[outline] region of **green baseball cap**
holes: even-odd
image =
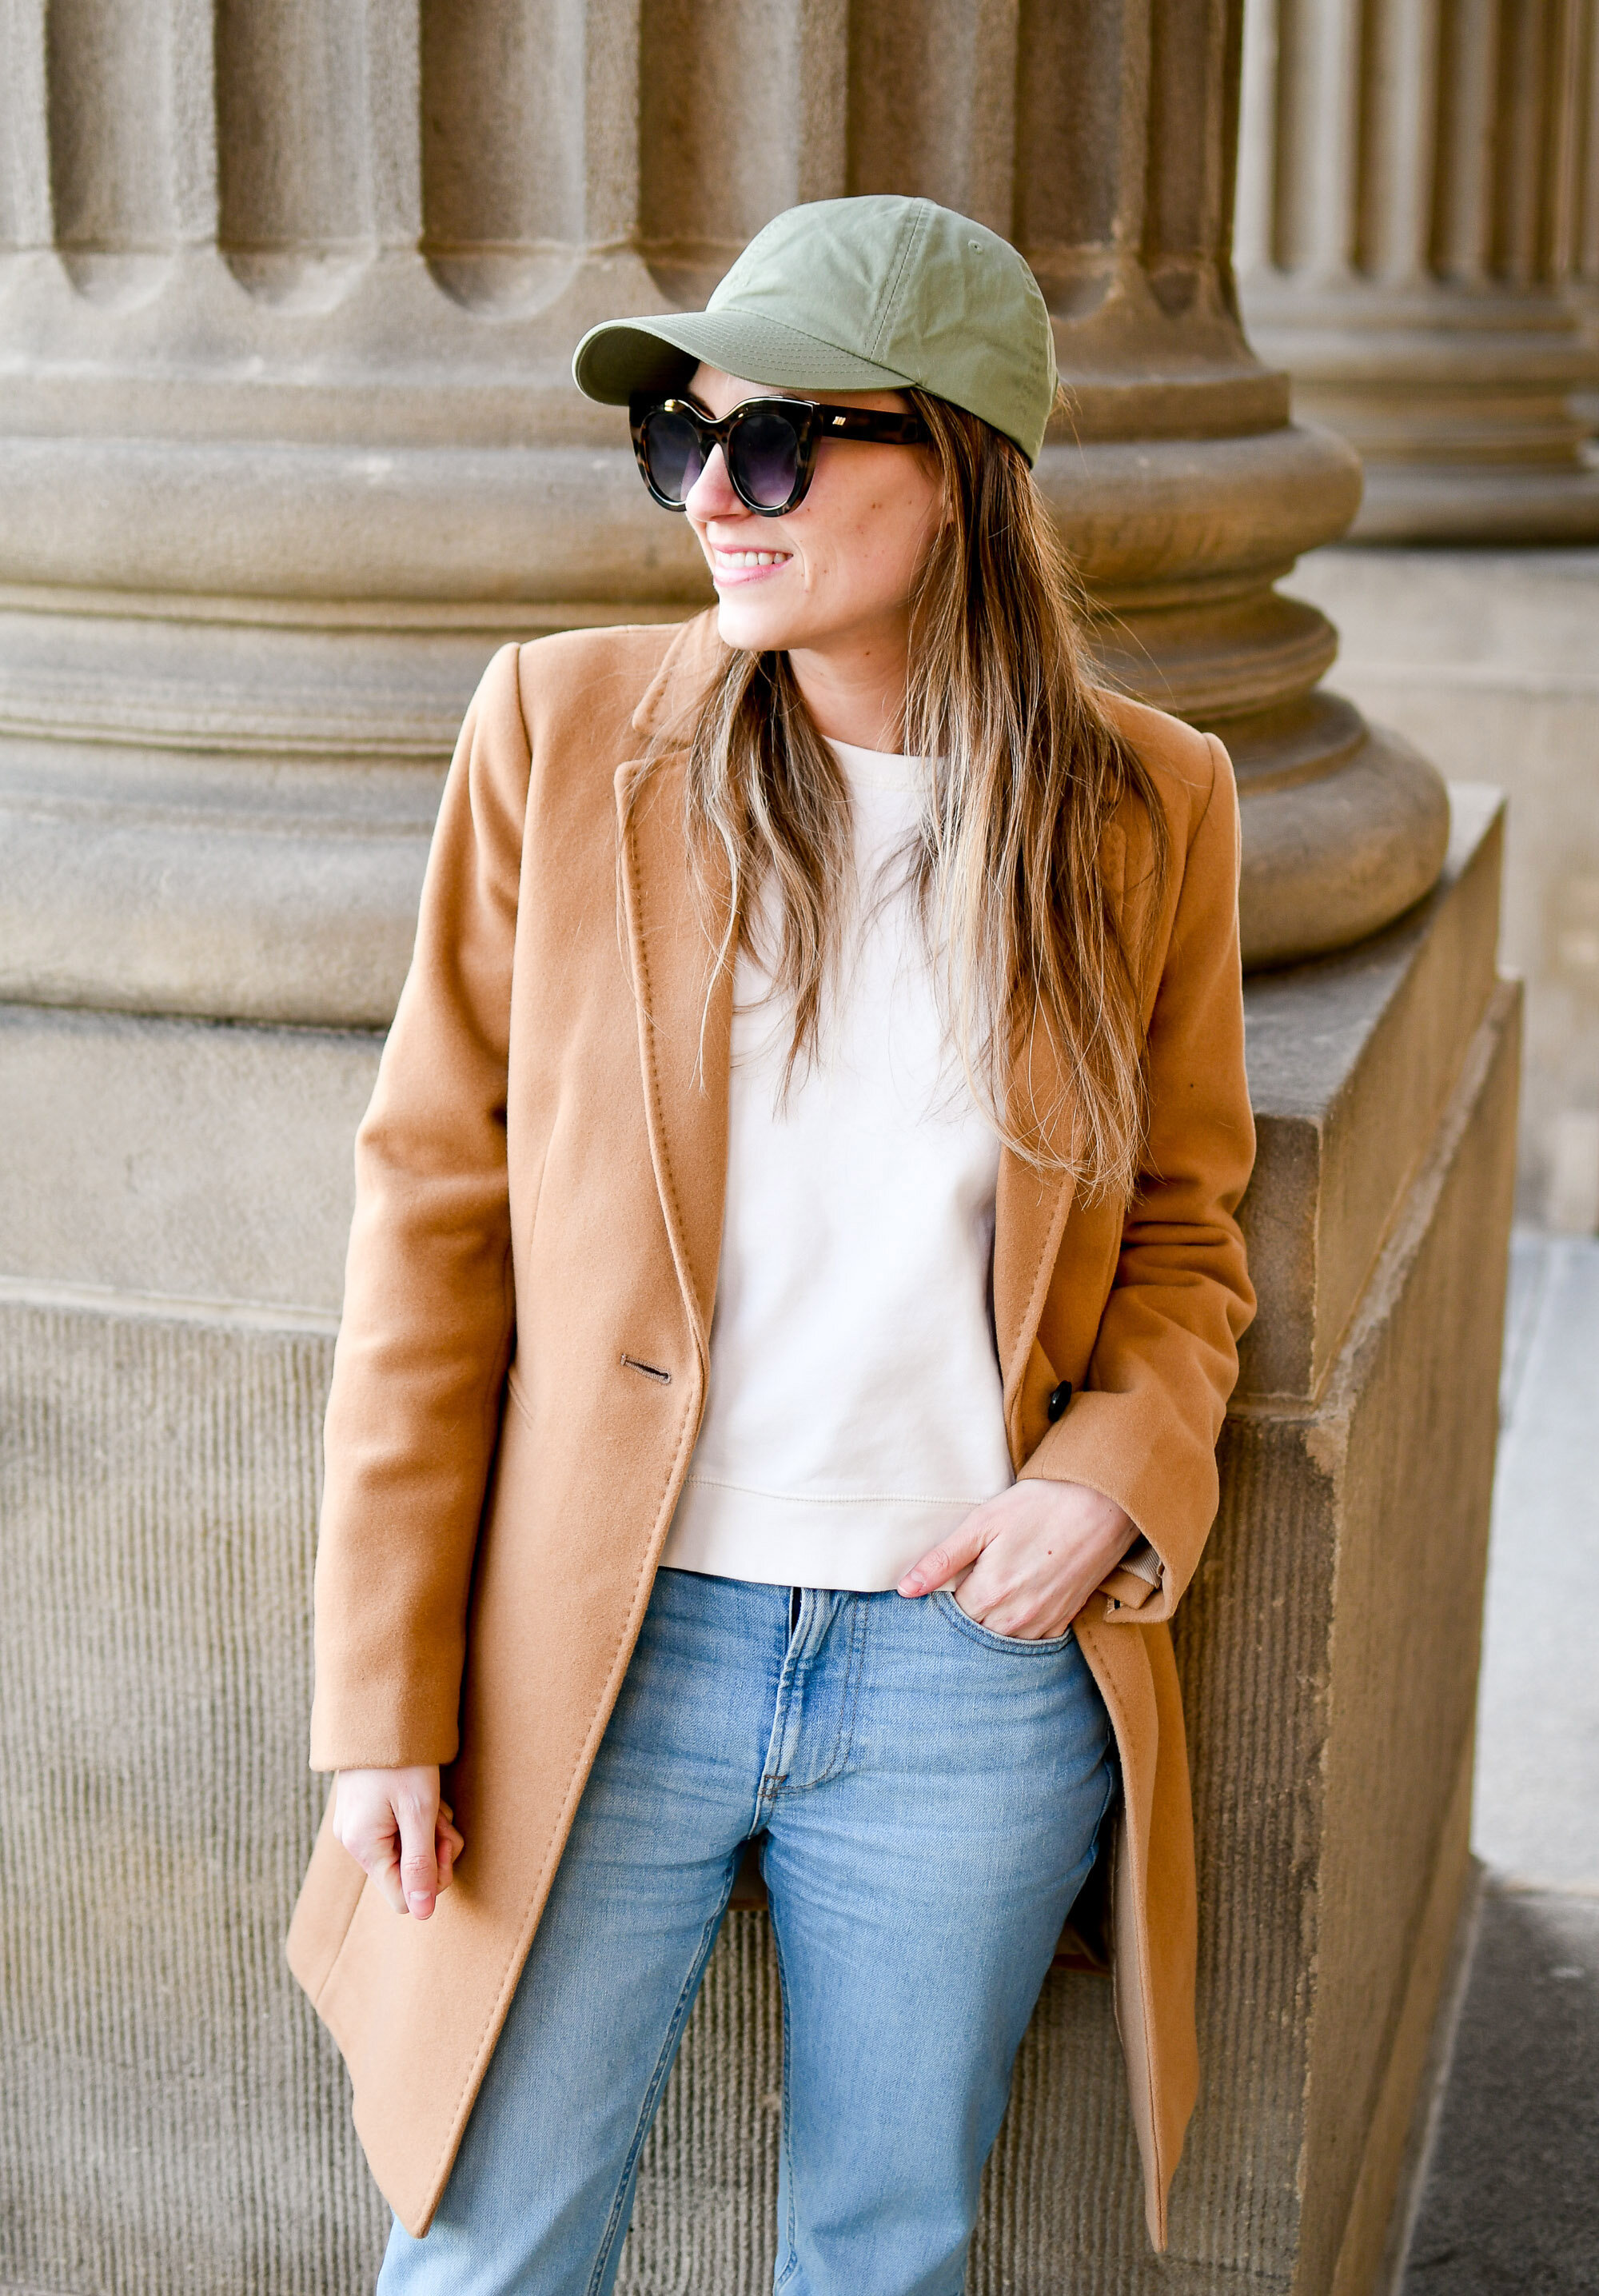
[[[1007,242],[984,226],[925,199],[879,194],[807,203],[781,213],[754,237],[711,294],[705,311],[608,321],[588,331],[577,348],[572,371],[579,389],[599,402],[624,406],[637,393],[680,390],[701,361],[753,381],[795,392],[918,388],[975,414],[1015,443],[1036,463],[1057,387],[1053,332],[1045,299],[1027,263]]]

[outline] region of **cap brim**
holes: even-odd
[[[784,390],[890,390],[908,388],[914,379],[764,316],[732,309],[611,321],[591,329],[578,345],[573,362],[574,380],[586,395],[603,404],[626,405],[637,393],[684,387],[694,366],[702,362],[742,379]]]

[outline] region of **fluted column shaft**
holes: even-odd
[[[1588,463],[1571,394],[1599,374],[1599,359],[1567,291],[1582,242],[1581,153],[1587,126],[1595,0],[1248,0],[1237,260],[1250,332],[1265,355],[1292,369],[1300,409],[1345,431],[1366,461],[1368,488],[1356,536],[1375,539],[1559,539],[1599,535],[1599,475]]]
[[[1238,9],[1159,0],[943,0],[934,8],[811,0],[424,0],[414,8],[324,0],[12,0],[15,67],[0,92],[0,830],[11,851],[0,993],[256,1018],[373,1024],[392,1009],[439,764],[474,668],[493,639],[599,619],[678,615],[707,595],[693,537],[648,504],[613,414],[581,400],[567,373],[575,339],[599,315],[696,301],[767,217],[797,200],[893,185],[952,201],[1017,238],[1045,282],[1075,404],[1042,466],[1120,676],[1228,734],[1248,791],[1247,941],[1257,961],[1332,947],[1378,925],[1426,887],[1442,853],[1437,783],[1314,690],[1336,646],[1325,620],[1271,588],[1299,552],[1340,531],[1355,504],[1354,466],[1332,443],[1288,425],[1283,379],[1259,367],[1240,332],[1228,261]],[[75,827],[86,807],[119,824],[116,877]],[[140,776],[158,778],[187,824],[141,809]]]

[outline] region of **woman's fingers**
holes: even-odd
[[[404,1791],[396,1797],[396,1813],[400,1833],[399,1874],[405,1909],[420,1921],[431,1917],[439,1887],[439,1864],[436,1852],[439,1811],[436,1779],[431,1792],[414,1790]]]
[[[1087,1486],[1037,1480],[1021,1481],[988,1505],[989,1517],[980,1560],[957,1597],[969,1614],[991,1630],[1016,1639],[1043,1639],[1064,1632],[1136,1534],[1131,1520],[1116,1502]]]
[[[386,1805],[381,1812],[365,1813],[342,1841],[395,1912],[406,1913],[406,1907],[400,1875],[399,1835],[392,1808]]]
[[[453,1878],[454,1863],[465,1845],[447,1805],[440,1804],[437,1767],[418,1765],[410,1768],[340,1772],[336,1783],[333,1833],[396,1911],[426,1920],[433,1912],[438,1894]]]
[[[465,1847],[463,1838],[454,1824],[448,1806],[441,1803],[435,1834],[435,1855],[438,1869],[438,1889],[440,1893],[450,1886],[454,1878],[454,1865]]]
[[[947,1539],[925,1553],[898,1583],[898,1592],[903,1596],[916,1597],[940,1587],[972,1566],[982,1551],[988,1536],[983,1505],[970,1513]]]

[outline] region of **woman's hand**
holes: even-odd
[[[1118,1565],[1136,1536],[1133,1520],[1119,1504],[1089,1486],[1070,1482],[1024,1479],[972,1511],[948,1539],[922,1556],[898,1585],[899,1594],[913,1598],[947,1585],[958,1585],[957,1602],[969,1616],[995,1633],[1022,1640],[1042,1640],[1063,1633],[1105,1577]]]
[[[455,1861],[464,1849],[463,1839],[454,1824],[451,1808],[439,1800],[439,1770],[436,1765],[340,1771],[335,1779],[334,1834],[398,1913],[423,1920],[431,1916],[439,1893],[450,1886]]]

